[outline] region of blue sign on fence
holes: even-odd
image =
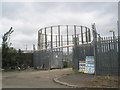
[[[86,56],[86,61],[84,74],[85,73],[93,74],[95,71],[94,58],[94,56]]]
[[[84,72],[85,68],[85,61],[79,61],[79,72]]]

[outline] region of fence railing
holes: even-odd
[[[110,37],[104,37],[102,38],[94,44],[96,45],[95,52],[95,60],[96,58],[95,63],[96,61],[95,65],[95,69],[96,75],[111,75],[109,76],[114,75],[118,75],[118,40],[116,36],[116,38]]]

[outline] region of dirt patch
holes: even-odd
[[[118,77],[108,76],[96,76],[91,80],[87,80],[84,82],[87,86],[92,87],[98,87],[103,88],[110,87],[114,88],[115,86],[115,88],[119,87],[118,81]]]

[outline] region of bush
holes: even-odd
[[[63,61],[63,68],[67,68],[68,66],[68,62],[67,61]]]
[[[21,53],[22,53],[20,49],[18,50],[14,49],[16,48],[10,47],[12,43],[8,42],[10,41],[10,36],[13,32],[12,28],[11,26],[10,30],[3,35],[2,38],[3,42],[2,40],[2,68],[6,70],[16,69],[16,68],[20,66],[23,62],[21,62]]]

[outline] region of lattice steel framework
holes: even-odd
[[[42,28],[38,31],[38,50],[44,50],[51,49],[53,52],[53,50],[60,51],[67,51],[67,55],[69,55],[70,48],[76,45],[85,44],[91,43],[92,40],[90,39],[94,39],[92,37],[92,31],[90,30],[91,29],[85,26],[75,25],[55,25],[57,26],[53,26]],[[65,50],[63,50],[63,48],[68,48]]]

